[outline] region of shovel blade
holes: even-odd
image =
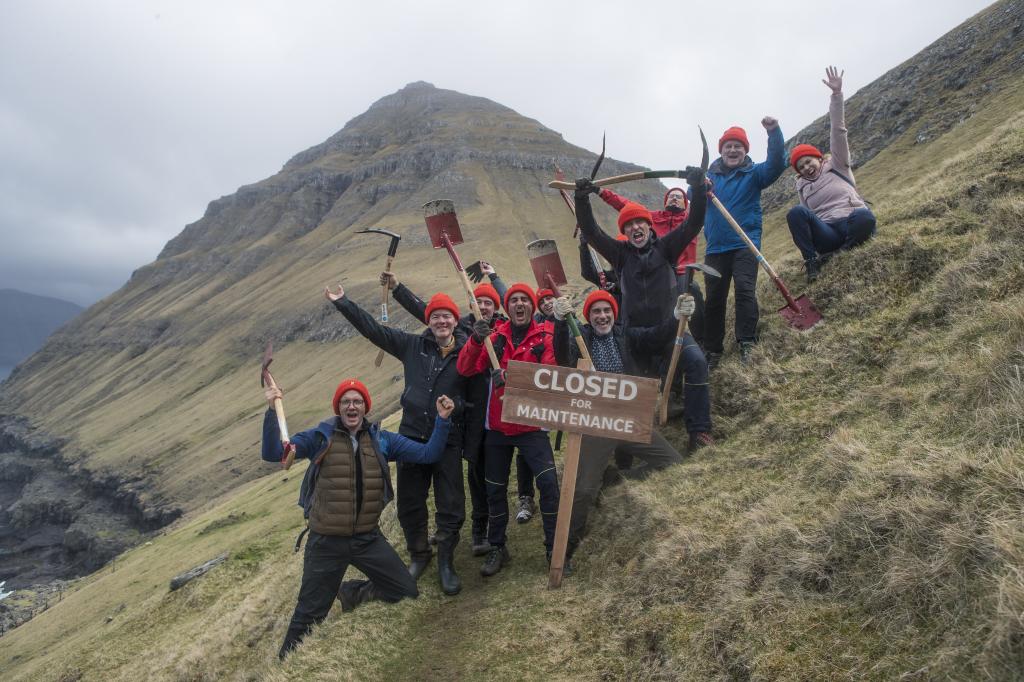
[[[531,266],[539,288],[548,288],[552,286],[549,277],[557,288],[566,285],[568,281],[554,240],[542,239],[527,243],[527,251]]]
[[[806,331],[812,328],[822,320],[823,316],[812,301],[806,295],[802,295],[794,299],[797,310],[788,305],[783,307],[778,311],[790,326],[800,331]]]
[[[452,246],[464,243],[455,211],[453,202],[449,200],[436,200],[425,203],[423,207],[426,225],[433,248],[446,248],[441,235],[446,234]]]

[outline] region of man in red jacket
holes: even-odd
[[[549,562],[553,546],[559,497],[558,481],[548,432],[534,427],[506,423],[501,419],[503,384],[492,375],[485,427],[484,452],[484,465],[489,515],[488,539],[491,548],[479,572],[486,577],[496,575],[511,558],[506,546],[506,531],[509,514],[507,490],[513,452],[517,449],[531,470],[539,493],[545,546]],[[510,360],[556,365],[550,323],[537,323],[533,316],[537,306],[536,294],[526,283],[515,283],[507,290],[504,303],[510,320],[497,322],[493,330],[488,320],[476,320],[472,335],[459,354],[456,368],[462,376],[470,377],[489,371],[489,359],[483,345],[485,338],[490,337],[503,374]]]
[[[663,203],[664,210],[651,210],[652,230],[661,238],[684,223],[689,214],[689,203],[684,188],[674,187],[665,192]],[[688,324],[689,331],[699,345],[703,348],[703,318],[704,304],[702,292],[695,279],[690,285],[689,293],[694,297],[696,309]],[[693,239],[686,247],[678,259],[675,270],[680,294],[686,293],[682,288],[686,265],[696,262],[697,250],[697,239]],[[621,210],[629,200],[604,187],[599,194],[600,198],[617,211]]]

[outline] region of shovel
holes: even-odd
[[[461,261],[453,246],[464,242],[453,204],[450,200],[433,200],[423,205],[425,221],[433,248],[446,248],[468,296],[471,308],[477,320],[484,319],[473,294],[473,290]],[[491,341],[488,336],[483,342],[489,357],[492,369],[501,371],[500,364]]]
[[[289,433],[282,401],[279,397],[274,402],[274,408],[278,423],[282,445],[287,455],[282,465],[285,470],[289,470],[294,461],[295,453],[294,447],[289,451]],[[268,341],[265,352],[261,369],[261,387],[269,386],[273,388],[278,388],[268,368],[273,359],[272,341]]]
[[[784,298],[787,304],[778,311],[790,326],[800,331],[810,330],[824,318],[815,305],[805,294],[794,299],[779,276],[766,260],[742,228],[731,215],[709,187],[707,191],[707,196],[726,219],[733,229],[743,240]]]
[[[539,288],[550,288],[556,297],[561,297],[560,287],[569,284],[554,241],[546,238],[527,243],[527,253]],[[566,320],[582,358],[591,363],[591,357],[581,334],[577,320],[574,314],[569,314]]]

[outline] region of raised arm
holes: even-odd
[[[851,161],[847,135],[848,131],[845,124],[845,110],[842,89],[842,79],[844,72],[839,72],[836,67],[831,66],[826,69],[826,78],[822,81],[831,91],[829,111],[830,119],[830,149],[833,167],[846,175],[850,175],[851,167]]]
[[[594,218],[588,194],[599,192],[598,188],[588,179],[577,180],[577,187],[574,197],[577,222],[588,243],[618,271],[621,248],[625,245],[618,242],[602,230]]]
[[[274,399],[282,397],[280,389],[276,387],[268,386],[265,390],[264,396],[267,400],[269,407],[265,414],[262,440],[261,457],[264,461],[273,462],[283,462],[285,453],[281,440],[278,420],[273,407]],[[321,451],[326,441],[323,436],[316,428],[292,435],[289,441],[290,445],[296,449],[296,459],[310,459]]]
[[[777,120],[769,116],[762,118],[762,124],[768,133],[768,151],[766,161],[755,165],[752,171],[760,189],[765,189],[778,179],[788,166],[786,157],[784,137]]]
[[[565,319],[557,319],[556,315],[553,334],[553,346],[556,363],[561,366],[570,367],[575,367],[579,358],[579,350],[572,338],[569,326]]]
[[[369,314],[348,298],[340,284],[335,291],[328,287],[324,291],[326,297],[366,339],[378,347],[401,360],[406,345],[410,336],[402,331],[381,325]]]
[[[454,408],[454,402],[446,396],[440,396],[437,401],[436,409],[438,413],[429,440],[425,443],[420,443],[399,434],[381,430],[377,433],[382,453],[388,461],[398,461],[414,463],[429,464],[439,461],[444,451],[451,426],[450,416]]]
[[[602,188],[598,195],[604,202],[613,208],[618,211],[623,208],[627,200],[610,189]]]

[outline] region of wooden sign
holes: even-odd
[[[512,361],[508,363],[502,411],[502,418],[505,422],[650,444],[659,387],[659,380],[574,368]]]

